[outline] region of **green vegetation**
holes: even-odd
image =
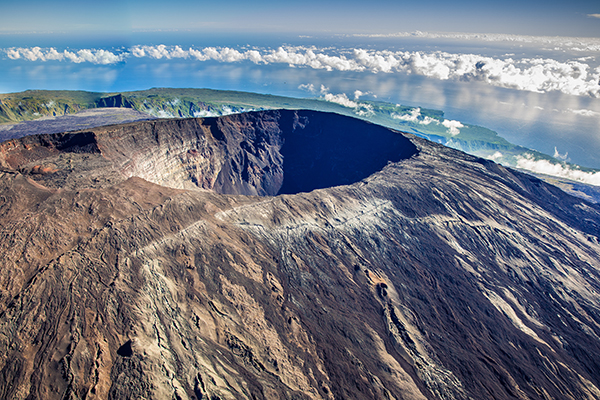
[[[222,91],[206,89],[174,89],[156,88],[148,90],[121,93],[132,102],[135,109],[159,117],[196,117],[213,116],[246,111],[283,108],[288,109],[309,109],[320,111],[334,112],[353,116],[352,110],[338,104],[312,99],[302,99],[252,93],[232,91]]]
[[[0,94],[0,123],[13,123],[23,121],[32,120],[46,116],[56,116],[74,113],[83,109],[91,108],[95,107],[95,102],[104,94],[79,91],[52,91],[32,90],[19,93],[4,94]]]

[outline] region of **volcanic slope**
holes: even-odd
[[[63,134],[32,136],[0,143],[0,399],[600,399],[600,207],[570,196],[541,180],[418,138],[347,117],[309,111],[265,111],[218,118],[146,121]]]

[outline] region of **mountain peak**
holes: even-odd
[[[600,273],[600,207],[570,196],[537,179],[472,156],[402,133],[338,115],[304,111],[266,111],[218,118],[137,122],[64,134],[26,137],[1,144],[0,212],[2,268],[0,272],[0,398],[143,398],[470,399],[596,398],[600,392]]]

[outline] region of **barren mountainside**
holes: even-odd
[[[308,111],[264,111],[217,118],[144,121],[61,134],[28,136],[0,144],[0,399],[599,399],[600,391],[600,207],[570,196],[535,178],[416,137],[340,115]]]

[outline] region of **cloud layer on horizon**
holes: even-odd
[[[436,124],[440,124],[447,128],[449,134],[453,136],[460,134],[460,129],[458,128],[463,128],[464,126],[460,121],[444,119],[443,121],[439,121],[436,119],[421,114],[421,108],[414,108],[404,114],[400,114],[394,113],[391,115],[393,119],[409,122],[416,123],[423,125],[428,125],[432,123]]]
[[[101,49],[84,49],[76,51],[65,50],[60,52],[53,48],[12,48],[2,50],[10,60],[84,62],[107,65],[124,62],[129,58],[146,58],[158,60],[186,59],[199,62],[214,61],[225,63],[249,62],[261,65],[276,64],[333,71],[351,71],[355,72],[415,74],[439,80],[476,81],[499,87],[541,93],[557,91],[565,94],[600,98],[600,67],[592,68],[582,59],[563,62],[548,58],[497,58],[465,53],[450,53],[442,51],[427,52],[423,51],[392,51],[388,50],[319,48],[312,46],[282,46],[275,49],[264,48],[238,49],[227,47],[183,48],[179,46],[159,46],[136,45],[123,52],[113,52]]]
[[[536,160],[532,154],[526,154],[523,156],[517,156],[517,167],[534,172],[552,176],[560,177],[596,186],[600,186],[600,172],[588,172],[577,169],[567,164],[553,163],[547,160],[543,159]]]
[[[427,32],[415,31],[413,32],[400,32],[388,34],[360,34],[350,35],[355,37],[386,38],[410,38],[433,39],[446,39],[466,41],[502,42],[520,44],[534,44],[534,45],[567,51],[582,52],[596,52],[600,51],[600,38],[588,37],[543,36],[520,35],[510,34],[484,33],[444,32]],[[588,17],[600,18],[600,14],[588,14]]]
[[[106,65],[113,64],[124,61],[127,53],[116,54],[110,51],[102,49],[82,49],[75,52],[66,50],[59,52],[53,48],[49,48],[43,49],[39,47],[34,47],[30,48],[11,48],[5,50],[7,57],[12,60],[24,59],[30,61],[68,61],[76,63],[90,62],[90,63]]]

